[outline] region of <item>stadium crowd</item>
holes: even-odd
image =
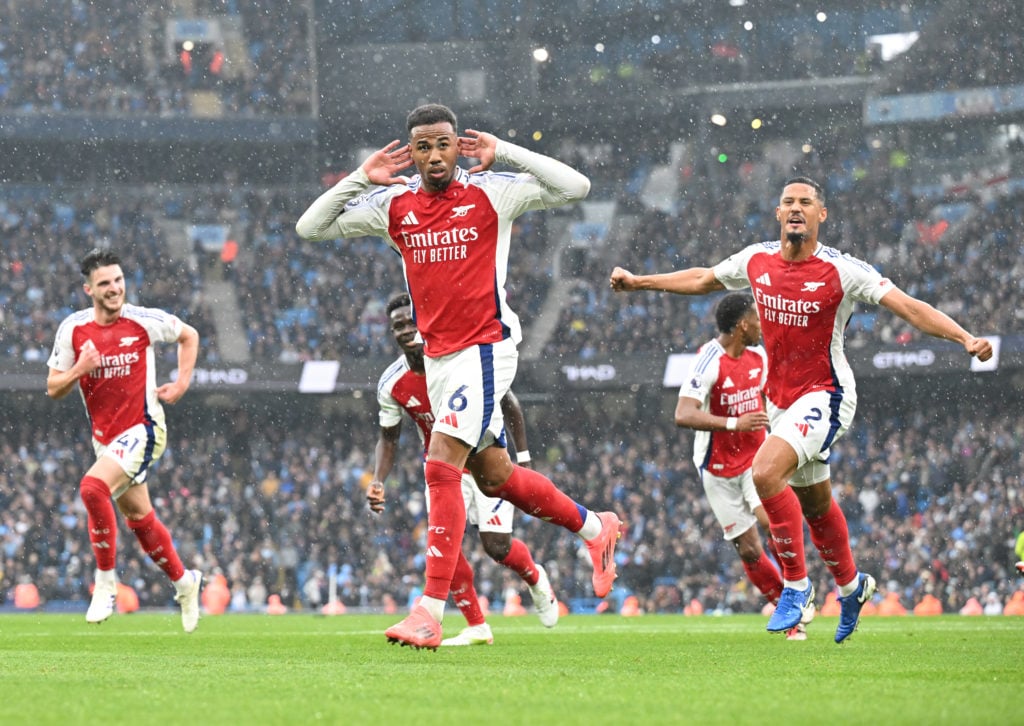
[[[187,50],[179,46],[184,38],[166,37],[178,15],[171,13],[174,3],[58,0],[38,4],[9,2],[3,6],[4,21],[0,26],[0,112],[35,113],[82,113],[124,116],[235,115],[310,115],[312,111],[312,66],[309,50],[309,7],[301,3],[276,3],[263,0],[194,3],[196,15],[185,18],[224,21],[220,39]],[[195,108],[194,89],[214,92],[216,107]],[[239,28],[238,43],[228,42],[227,27]]]
[[[68,281],[76,279],[76,259],[92,246],[115,245],[128,261],[130,293],[146,304],[164,307],[194,320],[204,336],[203,355],[212,362],[220,356],[200,265],[192,257],[167,254],[166,221],[176,222],[181,229],[198,220],[224,218],[226,209],[244,210],[233,219],[241,251],[230,273],[253,360],[281,362],[391,356],[383,305],[401,283],[400,261],[378,240],[370,238],[312,245],[297,238],[293,226],[300,197],[292,190],[251,190],[245,194],[197,194],[170,204],[166,191],[120,196],[80,189],[46,197],[37,190],[0,200],[0,228],[9,242],[0,276],[3,327],[0,331],[0,354],[31,361],[44,358],[60,318],[86,301]],[[1020,324],[1024,190],[989,196],[959,193],[946,199],[919,199],[892,181],[892,173],[870,158],[845,173],[855,157],[849,153],[828,166],[817,158],[808,160],[811,174],[828,181],[830,218],[825,227],[826,242],[869,261],[909,293],[928,299],[976,330],[992,334],[1012,330]],[[569,359],[688,350],[714,334],[712,312],[717,297],[702,299],[650,295],[616,296],[606,286],[607,271],[618,264],[643,272],[714,263],[751,242],[777,237],[770,196],[741,184],[744,177],[782,178],[787,171],[753,163],[739,166],[716,183],[682,183],[676,213],[646,207],[636,199],[620,199],[621,213],[634,219],[627,236],[585,254],[544,355]],[[508,297],[528,328],[544,304],[554,271],[548,249],[552,219],[527,214],[516,227]],[[874,309],[861,309],[853,318],[847,334],[849,345],[908,343],[919,337],[914,329]],[[958,208],[947,220],[929,213]],[[715,203],[733,188],[730,204]]]
[[[741,3],[696,5],[670,2],[588,3],[449,0],[432,5],[437,15],[452,18],[452,24],[426,26],[418,20],[418,7],[364,6],[355,11],[359,19],[341,30],[341,40],[352,44],[438,41],[528,40],[550,49],[550,56],[540,70],[546,90],[572,94],[585,87],[616,88],[629,94],[654,85],[702,85],[711,77],[718,83],[847,76],[875,71],[866,36],[892,33],[925,24],[942,5],[942,0],[918,0],[914,2],[828,3],[784,13],[758,3]]]
[[[452,41],[480,42],[497,38],[528,38],[555,50],[542,73],[549,91],[572,92],[579,87],[615,84],[635,91],[651,85],[703,85],[710,76],[720,83],[880,74],[883,66],[867,37],[903,32],[935,21],[943,26],[907,53],[906,62],[885,83],[904,92],[1015,84],[1024,80],[1019,64],[1006,61],[1022,53],[1020,34],[991,32],[1014,21],[1014,0],[998,0],[977,8],[947,9],[941,0],[839,4],[815,13],[774,14],[751,5],[712,11],[693,17],[692,8],[667,3],[605,4],[541,3],[527,10],[519,2],[435,2],[435,15],[449,13],[455,22],[427,28],[419,21],[417,5],[407,9],[351,3],[341,7],[330,31],[341,43]],[[168,116],[212,113],[209,107],[195,108],[191,90],[214,91],[217,116],[308,115],[313,112],[310,8],[302,3],[274,3],[263,0],[198,1],[184,17],[174,4],[62,0],[40,4],[7,3],[0,31],[0,111]],[[180,47],[180,39],[164,37],[177,19],[221,22],[221,39],[188,53]],[[239,43],[231,42],[229,29],[238,29]],[[543,15],[545,23],[531,24],[530,18]]]
[[[814,13],[777,14],[746,5],[694,15],[691,8],[667,3],[603,4],[542,3],[525,11],[521,3],[448,1],[433,8],[438,16],[448,13],[456,22],[426,28],[418,19],[419,8],[346,4],[331,30],[340,42],[486,41],[496,38],[528,38],[556,49],[543,74],[555,91],[616,82],[638,90],[647,84],[700,85],[710,76],[718,83],[846,76],[881,72],[882,65],[868,38],[923,27],[934,21],[939,27],[907,52],[899,70],[884,82],[902,93],[1014,84],[1024,80],[1019,63],[1006,62],[1022,53],[1020,34],[991,32],[995,28],[1013,26],[1016,7],[1013,0],[997,0],[980,7],[945,7],[941,0],[839,4]],[[196,2],[187,19],[210,19],[241,30],[240,50],[223,41],[193,58],[165,37],[174,4],[62,0],[42,4],[8,3],[0,33],[0,109],[28,113],[49,112],[178,115],[193,113],[191,89],[215,90],[221,113],[232,115],[309,115],[313,109],[309,8],[304,4],[279,4],[264,0]],[[545,23],[531,24],[530,19],[543,15]]]
[[[201,267],[169,253],[164,222],[190,223],[234,216],[242,251],[231,271],[252,357],[260,362],[395,356],[382,306],[401,283],[398,261],[374,238],[315,245],[299,241],[292,225],[310,197],[308,190],[254,190],[242,186],[222,194],[61,189],[56,186],[9,190],[0,199],[0,355],[38,365],[40,381],[59,320],[87,302],[78,291],[77,259],[90,247],[112,245],[125,256],[131,301],[175,311],[202,333],[201,360],[216,361],[219,350]],[[330,575],[348,607],[399,608],[420,590],[425,520],[421,463],[412,453],[398,462],[391,485],[401,496],[380,517],[368,513],[364,497],[377,432],[372,400],[344,413],[300,410],[298,402],[256,397],[228,410],[187,403],[170,411],[170,446],[150,484],[186,564],[227,577],[235,611],[260,610],[272,593],[294,608],[322,605]],[[1005,600],[1018,585],[1011,574],[1013,536],[1024,527],[1020,456],[1024,428],[1007,406],[961,399],[930,409],[902,406],[903,418],[865,399],[858,425],[834,450],[834,478],[862,566],[909,608],[928,592],[954,613],[970,598]],[[183,115],[193,112],[191,90],[214,91],[225,114],[310,114],[309,23],[302,4],[197,0],[198,15],[228,17],[244,29],[247,71],[195,76],[162,45],[166,7],[136,2],[62,0],[39,4],[6,2],[0,30],[0,112]],[[581,502],[611,502],[626,523],[616,595],[635,594],[647,612],[680,612],[694,598],[707,610],[750,612],[761,607],[707,506],[690,463],[691,437],[671,427],[671,402],[658,414],[645,409],[611,420],[600,408],[560,400],[527,410],[536,464]],[[749,242],[775,237],[771,195],[756,180],[781,180],[791,169],[758,155],[734,165],[680,172],[674,210],[650,209],[639,198],[646,174],[659,154],[641,144],[609,165],[591,157],[578,160],[594,178],[595,200],[614,200],[636,222],[628,237],[584,257],[573,296],[543,354],[570,359],[615,354],[658,354],[691,348],[712,335],[714,299],[613,295],[606,284],[612,263],[647,271],[714,262]],[[800,171],[825,181],[832,215],[824,230],[827,241],[873,263],[907,291],[936,303],[977,332],[1011,331],[1020,325],[1024,192],[934,199],[917,195],[888,148],[874,150],[845,139],[798,160]],[[908,25],[904,3],[880,1],[863,10],[838,8],[823,33],[810,17],[770,26],[810,57],[782,65],[777,36],[726,28],[724,16],[704,23],[636,22],[604,45],[570,48],[549,69],[551,87],[643,78],[679,84],[835,76],[874,71],[857,27],[893,33]],[[14,586],[27,580],[36,584],[45,603],[87,603],[92,564],[84,513],[74,485],[91,455],[76,400],[53,412],[33,402],[0,425],[0,604],[10,603]],[[1021,36],[1006,32],[991,44],[992,19],[1014,10],[1014,0],[996,0],[969,11],[988,22],[941,20],[957,30],[914,48],[895,82],[904,90],[941,90],[1021,81]],[[509,300],[528,329],[550,286],[553,214],[521,217],[510,272]],[[521,514],[517,531],[548,571],[561,599],[586,604],[590,564],[576,539]],[[519,3],[473,3],[441,40],[482,40],[511,33]],[[118,572],[147,607],[172,604],[156,567],[126,547]],[[851,322],[848,345],[908,342],[916,336],[890,316],[862,310]],[[347,42],[431,40],[421,22],[340,24],[336,31]],[[481,593],[498,605],[518,583],[470,541]],[[582,4],[556,3],[546,32],[553,44],[579,23]],[[688,24],[690,35],[652,40],[653,28]],[[820,593],[832,582],[813,552],[808,561]],[[588,32],[619,28],[614,15],[587,17]],[[929,215],[947,203],[967,206],[971,213],[939,220]],[[929,15],[943,2],[913,2],[911,12]],[[387,9],[357,2],[348,10],[372,16]]]
[[[373,404],[344,414],[320,412],[270,400],[218,411],[195,406],[171,411],[171,443],[150,484],[186,565],[225,576],[232,591],[232,611],[260,611],[274,593],[289,607],[311,609],[326,603],[330,576],[336,577],[338,596],[346,606],[379,609],[402,607],[420,592],[425,521],[422,468],[411,442],[388,484],[390,505],[381,516],[369,513],[364,490],[370,479],[376,428]],[[984,602],[992,592],[1003,603],[1019,585],[1012,574],[1014,536],[1024,522],[1019,451],[1024,439],[1024,426],[1006,407],[982,400],[966,402],[956,392],[941,408],[907,408],[907,417],[889,418],[888,396],[863,396],[861,422],[833,451],[835,492],[846,512],[859,562],[909,609],[928,592],[938,598],[947,612],[957,612],[971,596]],[[627,527],[619,550],[620,576],[612,599],[635,595],[646,612],[680,612],[695,598],[706,611],[755,612],[764,604],[747,582],[730,545],[724,542],[690,463],[692,437],[672,427],[670,401],[663,398],[664,410],[609,419],[596,404],[561,402],[528,409],[536,464],[581,502],[611,501]],[[35,582],[44,602],[69,601],[86,605],[92,575],[85,516],[73,482],[91,453],[79,432],[77,402],[70,402],[55,415],[30,414],[5,429],[0,452],[0,601],[10,602],[15,584]],[[560,599],[583,612],[596,604],[588,601],[589,564],[576,538],[520,513],[515,530],[547,569]],[[497,608],[514,592],[530,602],[519,581],[485,555],[473,536],[465,543],[478,574],[477,590]],[[118,566],[122,581],[136,588],[142,607],[171,605],[158,569],[128,546]],[[810,572],[823,595],[832,590],[829,576],[811,549]]]
[[[112,195],[103,190],[57,190],[38,187],[11,189],[0,202],[0,232],[4,240],[3,264],[0,268],[0,355],[29,362],[46,363],[60,321],[73,311],[87,306],[89,301],[81,291],[78,261],[89,249],[114,245],[132,262],[126,269],[131,301],[161,307],[192,321],[202,333],[204,353],[209,356],[217,352],[216,333],[202,296],[202,281],[194,266],[169,254],[166,239],[153,211],[153,197]]]
[[[1024,54],[1024,38],[1017,32],[1004,32],[1005,28],[1016,27],[1020,21],[1020,5],[1012,0],[994,0],[977,7],[952,2],[937,20],[941,27],[933,28],[899,60],[900,71],[885,83],[886,92],[917,93],[936,91],[951,91],[976,87],[1009,86],[1024,83],[1024,71],[1019,63],[1012,61]],[[956,62],[969,57],[970,63]]]

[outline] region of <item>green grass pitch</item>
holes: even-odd
[[[816,618],[804,643],[765,633],[765,618],[756,616],[698,617],[647,615],[628,619],[613,615],[563,617],[556,628],[546,631],[533,617],[489,618],[496,639],[493,646],[416,651],[387,644],[382,631],[399,619],[394,616],[233,615],[204,618],[195,634],[183,634],[176,612],[119,615],[99,626],[87,626],[82,615],[17,614],[0,616],[0,724],[396,724],[761,724],[1024,724],[1024,617],[865,618],[847,645],[833,644],[836,618]],[[445,617],[451,635],[464,623],[454,610]]]

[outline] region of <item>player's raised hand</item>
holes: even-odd
[[[610,278],[610,285],[613,290],[617,292],[626,291],[631,291],[635,289],[635,277],[631,272],[620,267],[615,267],[612,272]]]
[[[382,482],[378,481],[372,481],[367,490],[367,498],[371,511],[378,513],[383,512],[385,503],[384,494],[384,486]]]
[[[408,180],[403,176],[397,174],[413,165],[410,146],[406,144],[398,147],[401,142],[396,139],[372,154],[364,161],[361,167],[371,182],[376,185],[385,186],[396,184],[407,184]]]
[[[492,166],[495,160],[495,155],[498,139],[492,134],[471,129],[464,130],[470,136],[458,138],[459,152],[461,156],[478,159],[480,163],[469,169],[469,173],[475,173],[487,170]]]
[[[975,356],[981,361],[987,361],[992,357],[993,353],[991,342],[984,338],[970,338],[964,345],[966,350],[970,355]]]

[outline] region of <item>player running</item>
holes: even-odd
[[[786,632],[807,617],[814,606],[814,590],[808,578],[804,553],[803,518],[808,523],[811,539],[838,585],[841,613],[834,641],[843,643],[856,629],[863,605],[872,597],[876,586],[873,576],[858,571],[852,554],[846,518],[832,496],[829,462],[830,445],[850,427],[856,407],[855,380],[844,353],[844,332],[856,302],[882,305],[926,334],[961,343],[968,354],[985,362],[993,353],[989,341],[971,335],[947,315],[900,290],[868,264],[818,242],[819,228],[828,216],[823,187],[805,176],[786,181],[774,214],[780,226],[780,239],[751,245],[711,268],[697,267],[660,274],[637,276],[617,266],[610,275],[610,286],[617,291],[654,290],[690,295],[706,294],[717,290],[751,288],[758,309],[768,360],[767,400],[772,431],[755,456],[752,469],[755,486],[769,519],[771,534],[780,555],[785,588],[766,628],[771,632]]]
[[[751,464],[756,453],[765,440],[768,417],[763,404],[763,391],[767,376],[767,359],[761,346],[761,327],[753,297],[735,292],[718,302],[715,312],[719,335],[701,346],[680,389],[674,419],[677,426],[696,430],[693,457],[707,498],[725,537],[736,549],[748,578],[772,605],[776,605],[784,587],[779,571],[762,546],[757,524],[768,532],[769,524],[753,483]],[[814,616],[811,610],[805,619],[787,632],[788,640],[806,640],[805,624]]]
[[[112,251],[92,250],[81,262],[85,293],[93,300],[93,307],[70,314],[59,326],[53,351],[48,362],[47,394],[54,399],[64,398],[78,384],[91,425],[93,444],[97,459],[80,482],[80,495],[88,516],[89,536],[96,562],[94,589],[85,621],[100,624],[113,614],[117,595],[116,560],[117,522],[111,497],[147,555],[173,582],[185,632],[191,633],[198,627],[201,572],[185,569],[175,549],[171,536],[152,508],[146,478],[165,450],[167,433],[161,402],[174,405],[187,391],[198,354],[199,336],[196,330],[173,315],[159,309],[134,306],[125,302],[125,281],[120,258]],[[157,387],[153,343],[178,343],[178,374],[176,380]]]
[[[411,301],[405,292],[390,299],[386,308],[394,340],[405,353],[384,371],[378,385],[380,432],[375,452],[374,475],[366,493],[372,511],[379,512],[384,508],[384,482],[392,469],[401,432],[403,412],[414,422],[425,456],[434,420],[427,394],[422,342],[412,319]],[[468,472],[463,472],[462,493],[467,513],[467,523],[476,527],[485,552],[496,562],[516,572],[528,586],[541,623],[546,627],[555,627],[559,616],[558,604],[544,568],[535,563],[526,544],[511,534],[514,514],[514,506],[505,500],[488,497],[481,492]],[[482,613],[474,583],[473,567],[460,551],[451,588],[451,597],[469,624],[457,635],[442,641],[441,646],[493,644],[493,634]],[[516,448],[518,465],[528,466],[530,462],[523,415],[517,399],[510,389],[501,400],[501,406]]]

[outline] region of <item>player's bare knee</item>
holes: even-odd
[[[495,466],[492,462],[477,460],[471,460],[469,468],[477,485],[478,489],[486,495],[492,497],[497,497],[501,488],[507,481],[512,472],[510,467],[507,471],[503,466]]]
[[[752,467],[751,472],[755,488],[759,497],[763,499],[776,495],[784,489],[787,483],[786,480],[777,475],[768,467],[756,467],[756,462],[754,467]]]
[[[732,541],[738,555],[744,562],[753,563],[759,561],[762,553],[762,547],[758,538],[754,537],[750,537],[751,531],[747,532]]]
[[[500,563],[507,557],[511,549],[511,535],[506,533],[494,532],[480,532],[479,534],[482,545],[485,551],[490,558]]]

